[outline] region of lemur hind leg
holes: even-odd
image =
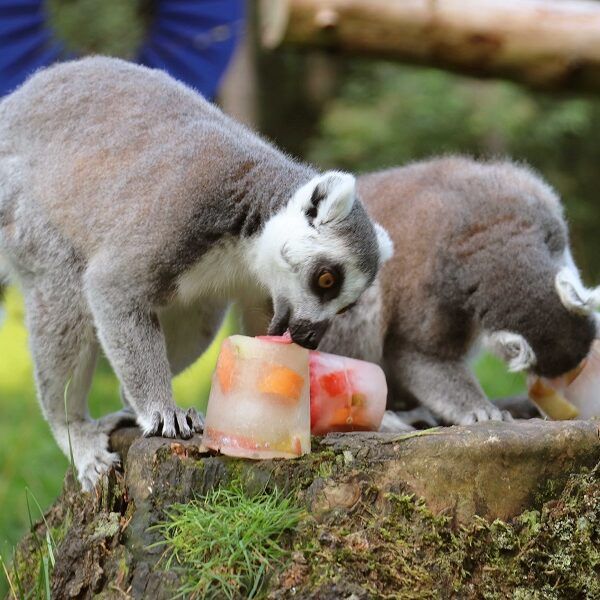
[[[61,281],[60,285],[36,282],[30,287],[25,287],[25,298],[30,342],[35,368],[35,380],[42,409],[60,449],[69,457],[71,451],[80,482],[85,491],[90,491],[102,475],[120,462],[118,455],[109,451],[109,429],[106,424],[90,418],[87,405],[87,398],[96,362],[98,347],[90,317],[86,315],[75,293]]]
[[[388,357],[388,376],[398,380],[399,384],[418,399],[421,404],[428,409],[437,417],[448,423],[466,425],[488,420],[509,421],[513,419],[508,411],[498,409],[487,398],[466,364],[461,361],[445,361],[427,356],[415,351],[397,349]]]

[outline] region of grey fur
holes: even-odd
[[[188,437],[203,427],[201,415],[175,407],[170,379],[196,359],[213,339],[229,302],[237,299],[248,311],[262,311],[272,297],[285,298],[291,325],[302,322],[304,330],[332,318],[344,303],[353,302],[373,279],[390,243],[386,235],[372,225],[356,196],[353,177],[341,173],[317,174],[311,167],[295,162],[164,73],[113,59],[95,57],[56,66],[40,72],[0,103],[0,252],[8,261],[23,289],[38,392],[42,408],[63,452],[69,451],[62,395],[69,380],[68,411],[76,465],[86,490],[118,459],[108,451],[108,434],[120,418],[134,414],[146,434]],[[344,264],[348,277],[339,299],[322,305],[308,293],[303,271],[291,272],[283,260],[281,243],[288,236],[287,251],[305,265],[315,256],[330,255]],[[93,422],[88,415],[86,398],[100,345],[120,380],[129,411]],[[316,186],[325,190],[312,226],[304,213]],[[347,239],[359,233],[362,239]]]
[[[359,189],[370,215],[386,226],[396,247],[395,255],[383,268],[374,287],[366,292],[355,308],[336,320],[320,344],[320,349],[382,363],[390,386],[390,406],[398,408],[420,402],[446,422],[465,424],[482,420],[511,418],[488,401],[467,365],[468,356],[483,333],[512,332],[510,340],[519,339],[522,347],[509,342],[503,347],[505,360],[536,355],[532,370],[540,375],[555,376],[574,368],[588,352],[597,330],[592,316],[565,309],[554,284],[568,251],[568,233],[560,202],[553,190],[529,169],[504,161],[483,163],[460,157],[447,157],[359,177]],[[365,348],[364,339],[377,340]]]

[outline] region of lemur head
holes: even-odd
[[[333,171],[314,178],[298,190],[283,209],[268,220],[257,242],[257,250],[254,260],[257,275],[270,292],[273,303],[274,315],[268,331],[273,335],[282,334],[289,328],[293,341],[312,350],[317,347],[332,318],[352,306],[373,281],[381,264],[391,256],[393,248],[389,237],[383,228],[371,221],[356,194],[354,176]]]
[[[527,370],[541,376],[557,377],[573,369],[586,357],[598,332],[599,321],[594,310],[600,306],[600,290],[589,290],[583,285],[569,248],[568,232],[559,199],[551,188],[530,170],[507,163],[494,164],[492,186],[482,186],[490,212],[477,231],[486,231],[487,242],[466,259],[470,266],[462,272],[471,274],[469,303],[473,307],[483,329],[488,332],[488,346],[507,361],[511,371]],[[472,246],[482,241],[474,234]]]

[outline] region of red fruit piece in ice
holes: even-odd
[[[321,376],[320,381],[322,387],[329,396],[334,397],[347,393],[348,389],[348,384],[345,371],[337,371]]]

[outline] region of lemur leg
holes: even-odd
[[[393,433],[410,432],[415,430],[415,428],[405,421],[400,414],[391,410],[386,410],[383,416],[383,418],[378,432],[389,433]]]
[[[202,431],[202,420],[194,409],[186,410],[177,407],[173,401],[171,387],[171,372],[167,354],[166,344],[157,313],[145,298],[132,294],[118,260],[105,260],[90,264],[85,275],[85,290],[93,315],[100,341],[112,367],[125,391],[127,400],[135,412],[137,422],[145,435],[161,435],[168,437],[190,438],[194,431]]]
[[[396,350],[393,357],[386,357],[389,362],[388,375],[397,379],[400,385],[417,398],[421,404],[427,408],[436,416],[449,423],[464,425],[491,420],[513,420],[508,411],[500,410],[489,401],[466,364],[460,361],[441,361],[414,351]]]
[[[427,407],[423,406],[419,406],[413,409],[400,411],[396,410],[386,410],[379,431],[384,432],[394,432],[409,431],[417,429],[424,429],[439,426],[440,422],[435,417]]]
[[[77,293],[71,293],[62,281],[58,286],[37,286],[25,291],[27,322],[35,368],[35,380],[42,409],[59,446],[67,457],[72,452],[79,479],[84,490],[90,491],[102,475],[119,462],[118,454],[109,452],[109,430],[103,422],[91,420],[88,412],[87,397],[96,363],[98,347],[90,317],[85,315],[77,301]]]
[[[203,354],[215,337],[223,322],[224,317],[227,311],[227,306],[222,303],[213,303],[203,300],[202,304],[189,306],[176,305],[159,312],[159,319],[165,338],[168,358],[172,376],[176,376],[190,366]],[[125,391],[121,387],[121,397],[124,408],[118,414],[134,416],[135,412],[131,406]],[[192,411],[189,416],[192,418],[199,417],[199,426],[203,427],[203,416]]]

